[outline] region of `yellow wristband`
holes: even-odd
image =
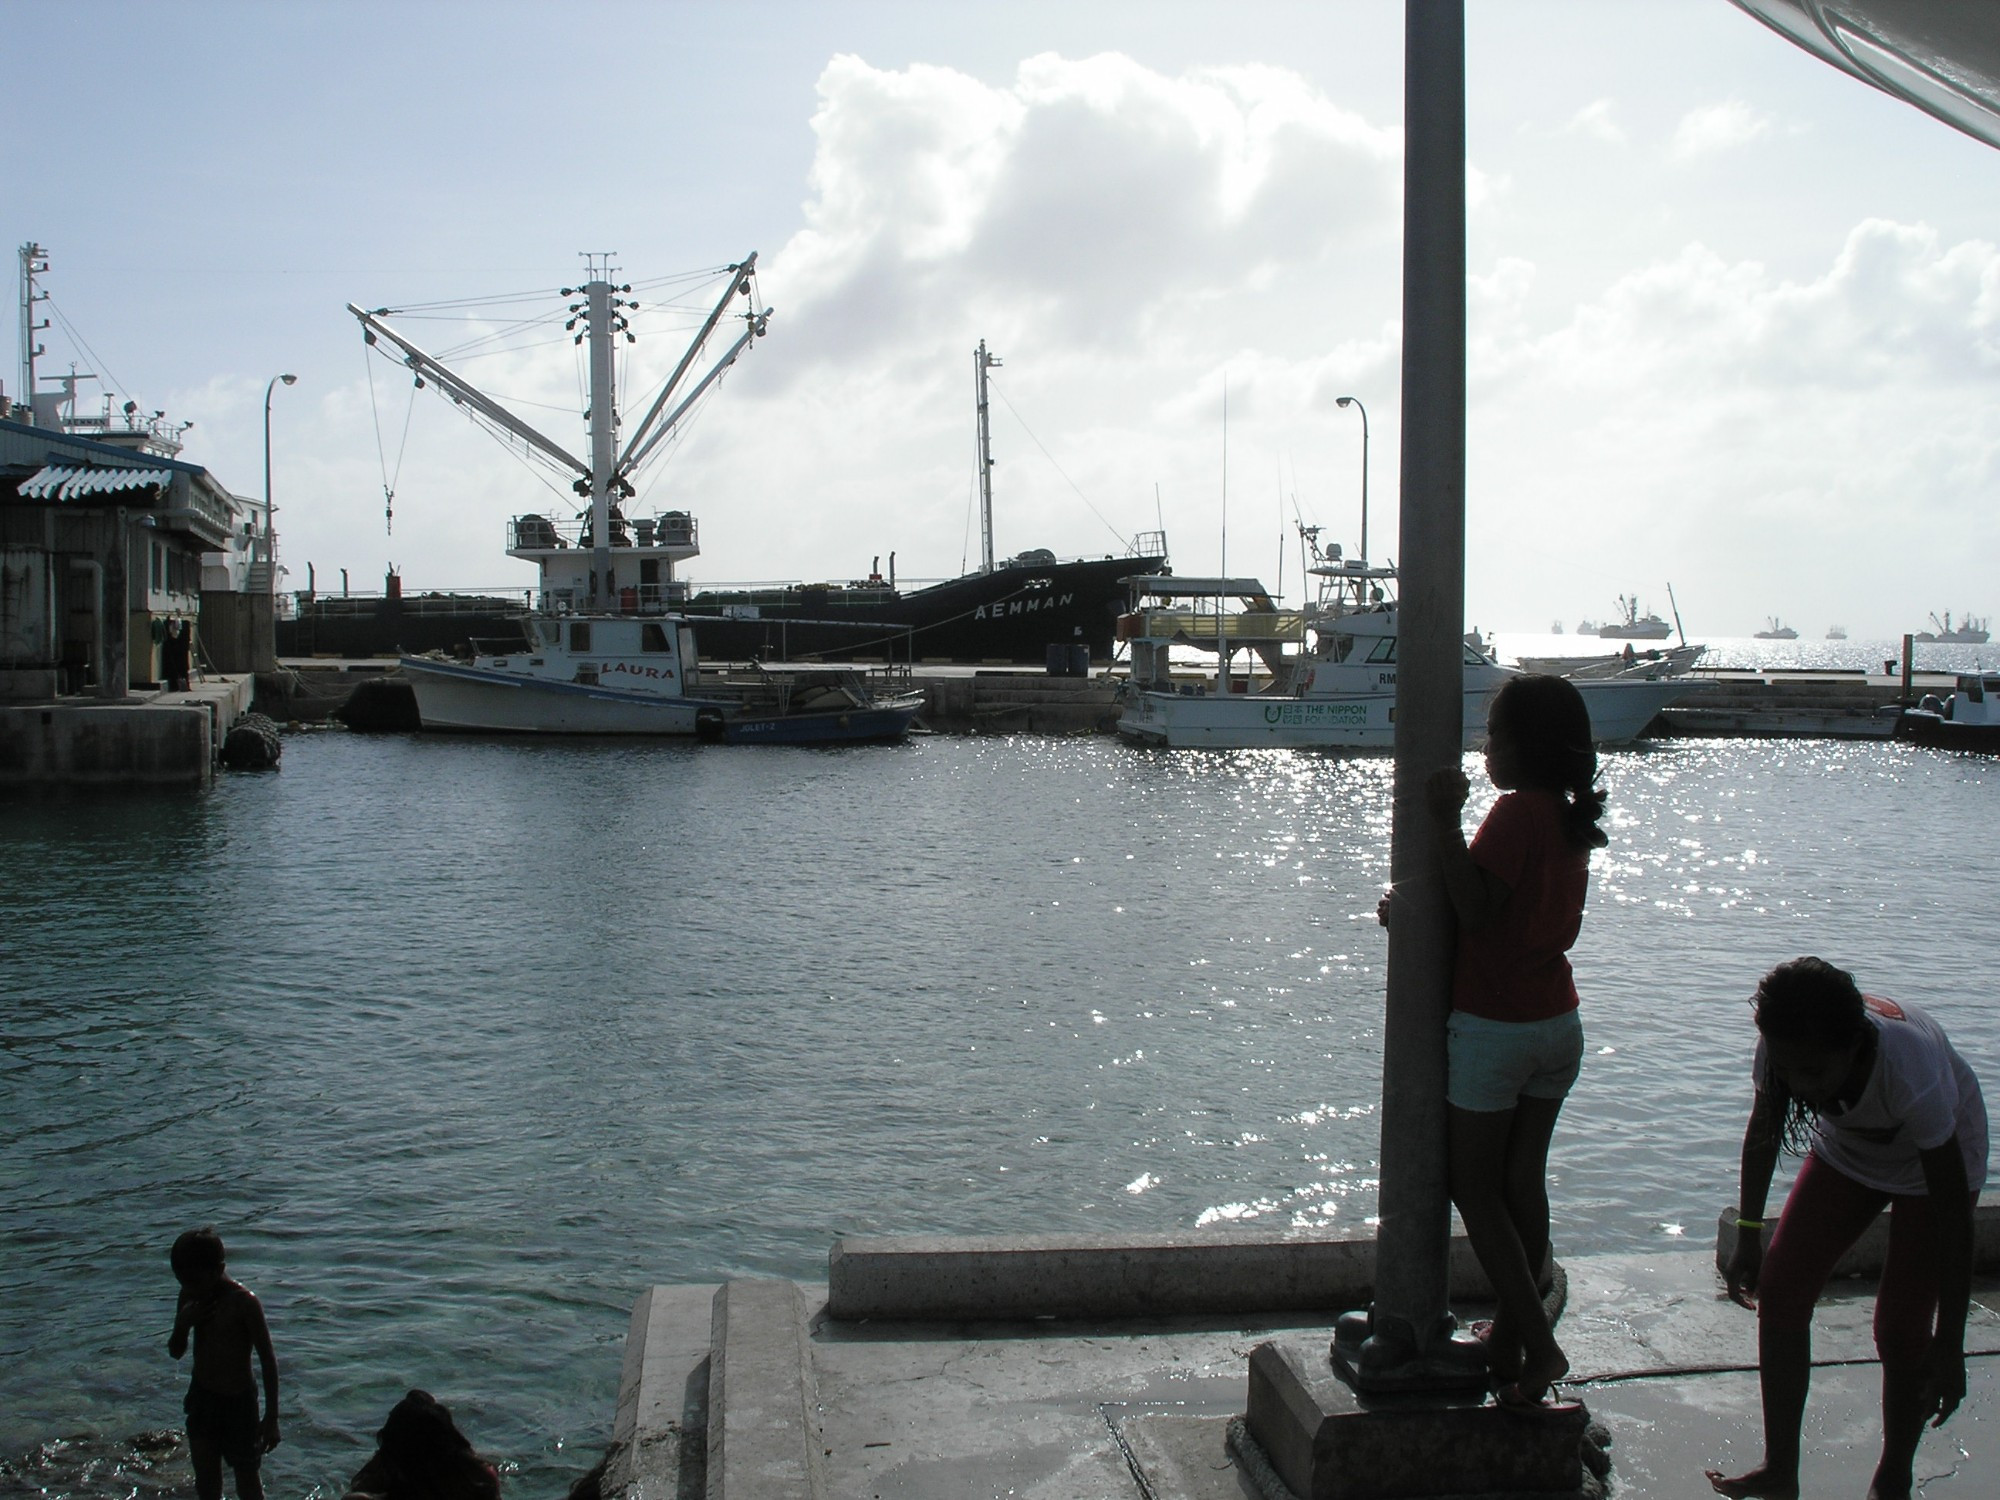
[[[1735,1219],[1735,1226],[1740,1229],[1755,1230],[1761,1231],[1766,1227],[1764,1221],[1758,1219],[1740,1218]]]

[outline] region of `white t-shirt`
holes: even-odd
[[[1926,1195],[1927,1187],[1918,1153],[1942,1145],[1956,1133],[1963,1153],[1969,1190],[1977,1194],[1985,1185],[1988,1144],[1987,1117],[1977,1077],[1956,1053],[1939,1025],[1917,1006],[1865,996],[1866,1012],[1878,1035],[1877,1058],[1860,1095],[1850,1108],[1817,1114],[1814,1150],[1830,1165],[1864,1185],[1896,1195]],[[1760,1037],[1752,1066],[1760,1087],[1766,1072],[1766,1050]]]

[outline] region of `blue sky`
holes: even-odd
[[[1277,575],[1281,522],[1295,510],[1354,545],[1360,468],[1359,420],[1333,398],[1358,394],[1372,417],[1371,550],[1395,553],[1401,7],[1351,4],[106,4],[8,8],[19,78],[0,209],[10,247],[38,240],[54,261],[45,286],[94,354],[52,329],[44,375],[80,363],[125,396],[194,421],[186,451],[242,495],[261,494],[264,382],[282,370],[301,377],[273,400],[274,485],[291,579],[374,587],[391,561],[412,588],[527,585],[532,570],[503,557],[504,520],[561,499],[460,415],[376,362],[373,413],[359,331],[342,309],[573,285],[583,250],[609,250],[635,283],[759,252],[773,331],[731,375],[644,496],[701,518],[697,580],[854,577],[894,550],[902,577],[949,576],[973,557],[970,350],[984,336],[1005,359],[995,420],[998,547],[1100,553],[1163,518],[1181,571],[1216,568],[1225,514],[1221,388],[1227,384],[1229,569]],[[1671,581],[1692,634],[1745,634],[1775,612],[1811,636],[1838,621],[1860,636],[1917,628],[1930,610],[1988,611],[2000,458],[2000,155],[1802,55],[1723,0],[1469,5],[1471,380],[1468,619],[1506,630],[1607,615],[1620,592],[1661,604]],[[548,345],[471,371],[542,425],[582,446],[571,352]],[[628,375],[640,384],[680,353],[664,333],[634,348]],[[409,413],[390,535],[381,492]]]

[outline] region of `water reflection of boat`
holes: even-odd
[[[1914,640],[1923,643],[1984,644],[1989,641],[1988,619],[1968,615],[1954,628],[1951,613],[1946,611],[1941,621],[1934,612],[1930,617],[1934,630],[1915,633]]]
[[[1321,597],[1307,609],[1285,611],[1257,579],[1148,577],[1133,580],[1134,610],[1120,621],[1120,634],[1131,644],[1132,673],[1122,689],[1118,733],[1137,743],[1178,747],[1233,748],[1277,747],[1388,750],[1394,746],[1398,606],[1392,597],[1396,568],[1342,557],[1337,546],[1322,554],[1313,539],[1314,573],[1321,581]],[[1580,679],[1576,684],[1590,711],[1593,733],[1599,743],[1621,743],[1642,736],[1662,708],[1699,686],[1685,677]],[[1465,740],[1469,747],[1483,739],[1485,702],[1501,683],[1520,673],[1462,645]],[[1215,652],[1214,676],[1198,684],[1173,679],[1168,656],[1175,647]],[[1231,657],[1241,650],[1261,658],[1269,677],[1259,690],[1232,670]]]
[[[1976,751],[1987,753],[2000,752],[2000,675],[1973,673],[1959,674],[1950,700],[1942,702],[1928,696],[1922,706],[1904,711],[1897,719],[1893,731],[1895,737],[1933,748]]]
[[[573,456],[389,327],[378,314],[352,307],[372,347],[388,342],[417,376],[548,462],[574,475],[576,492],[589,496],[589,513],[573,543],[544,515],[524,515],[509,524],[509,555],[538,563],[538,601],[513,640],[475,644],[470,662],[407,655],[401,661],[425,729],[673,736],[744,742],[825,743],[901,738],[922,701],[912,694],[877,697],[857,674],[739,680],[702,676],[691,623],[672,609],[674,564],[698,552],[693,517],[677,510],[628,521],[620,503],[634,495],[634,479],[682,418],[767,325],[769,311],[756,305],[753,256],[725,269],[727,289],[643,417],[621,440],[615,405],[615,336],[627,332],[625,286],[613,286],[608,266],[596,265],[567,310],[588,344],[589,461]],[[737,298],[745,298],[742,333],[691,388],[679,388]]]
[[[1796,629],[1783,625],[1777,617],[1768,617],[1767,628],[1754,632],[1754,638],[1762,640],[1794,640],[1799,637]]]

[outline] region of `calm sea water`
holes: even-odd
[[[184,1462],[147,1472],[127,1440],[178,1423],[183,1374],[164,1354],[175,1292],[165,1251],[179,1229],[213,1221],[229,1242],[232,1270],[265,1299],[284,1372],[285,1442],[265,1468],[274,1496],[337,1495],[390,1404],[411,1384],[441,1394],[522,1495],[558,1495],[607,1439],[628,1306],[646,1284],[764,1273],[817,1280],[840,1232],[1163,1231],[1227,1221],[1360,1228],[1374,1207],[1384,937],[1372,914],[1388,866],[1389,762],[1294,753],[1143,753],[1100,739],[945,739],[836,753],[359,736],[295,734],[277,774],[227,777],[205,796],[55,799],[0,805],[0,1493],[184,1493]],[[2000,1031],[1986,931],[2000,894],[1992,847],[2000,764],[1884,744],[1682,742],[1607,756],[1613,846],[1598,857],[1577,962],[1592,1053],[1555,1147],[1558,1247],[1573,1252],[1700,1244],[1732,1192],[1751,1036],[1744,998],[1765,967],[1806,950],[1836,957],[1878,990],[1933,1005],[1977,1069],[2000,1080]]]

